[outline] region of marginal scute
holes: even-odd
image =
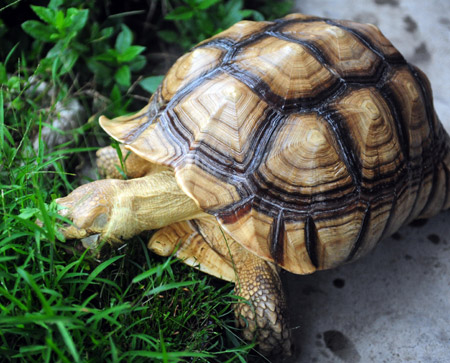
[[[300,98],[311,99],[317,96],[321,93],[331,88],[337,81],[337,77],[334,75],[302,45],[292,42],[282,40],[275,37],[265,37],[242,49],[234,58],[233,62],[236,68],[252,74],[252,75],[266,84],[274,94],[281,98],[283,102]],[[279,107],[283,109],[282,103]]]
[[[318,261],[320,261],[319,269],[329,269],[345,263],[352,250],[353,246],[358,242],[358,237],[360,233],[363,222],[365,209],[365,205],[357,205],[346,210],[340,211],[332,218],[316,219],[315,223],[317,230],[318,238],[319,242],[317,248]]]
[[[415,75],[418,82],[423,90],[420,92],[424,99],[424,106],[427,105],[432,106],[433,94],[430,82],[426,75],[418,68],[413,65],[410,65],[411,70]],[[431,114],[429,115],[432,126],[437,135],[443,129],[442,125],[433,107],[430,107]]]
[[[236,240],[240,242],[246,248],[258,256],[269,261],[273,261],[273,256],[271,255],[269,243],[270,243],[270,235],[273,218],[257,211],[253,208],[249,208],[249,212],[235,219],[233,223],[221,223],[225,231]],[[221,222],[220,213],[217,219]]]
[[[155,232],[148,244],[148,248],[153,252],[161,256],[168,256],[173,255],[181,260],[188,265],[221,279],[234,282],[236,277],[236,273],[230,259],[225,257],[213,249],[208,243],[189,221],[174,223]]]
[[[149,127],[154,128],[155,126],[153,118],[149,116],[154,113],[152,109],[154,104],[155,94],[150,100],[149,104],[147,105],[136,114],[117,117],[111,120],[104,116],[99,117],[99,121],[100,125],[110,136],[119,141],[126,144],[140,136],[139,130]]]
[[[431,136],[430,129],[424,105],[424,101],[421,95],[420,87],[417,82],[406,67],[403,67],[394,72],[386,84],[392,90],[391,94],[398,104],[398,110],[400,111],[401,121],[405,130],[409,146],[409,156],[413,165],[418,167],[422,162],[422,156],[425,150],[429,148],[432,141]]]
[[[307,252],[305,238],[305,224],[302,219],[297,222],[289,222],[285,223],[285,235],[284,242],[285,240],[284,248],[285,252],[284,259],[284,265],[289,266],[288,270],[294,273],[303,274],[310,274],[318,269],[313,264]]]
[[[429,218],[435,215],[442,210],[444,206],[445,200],[442,196],[438,191],[445,190],[447,181],[444,169],[442,164],[438,163],[434,169],[433,184],[433,190],[430,195],[424,208],[420,213],[421,218]]]
[[[388,192],[388,198],[380,192],[381,196],[376,196],[371,203],[370,214],[364,233],[360,241],[359,247],[352,256],[352,260],[355,260],[365,255],[372,250],[382,237],[387,225],[391,211],[393,199],[392,193]]]
[[[417,181],[418,185],[417,190],[415,203],[413,208],[410,214],[408,222],[413,222],[411,221],[421,216],[421,214],[426,206],[428,200],[433,187],[433,178],[434,178],[432,169],[427,171],[420,175],[421,179]],[[427,215],[423,218],[428,217]]]

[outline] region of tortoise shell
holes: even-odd
[[[433,108],[430,84],[422,72],[408,63],[375,26],[294,14],[272,22],[242,21],[225,31],[201,43],[175,63],[146,107],[134,116],[101,121],[102,127],[112,136],[149,161],[173,167],[179,186],[205,211],[215,216],[225,231],[245,247],[262,258],[276,263],[291,272],[303,274],[336,266],[365,254],[381,239],[415,218],[429,216],[450,207],[448,188],[450,159],[448,136],[438,120]]]

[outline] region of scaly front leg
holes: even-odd
[[[144,231],[159,228],[175,222],[194,218],[202,213],[193,200],[186,196],[178,186],[172,171],[165,170],[140,178],[129,180],[117,180],[113,179],[96,181],[79,187],[67,196],[55,201],[65,208],[60,211],[61,215],[70,219],[74,225],[66,226],[62,231],[65,237],[69,239],[81,239],[93,235],[99,235],[101,240],[105,240],[109,242],[120,242]]]

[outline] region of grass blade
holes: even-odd
[[[198,281],[185,281],[183,282],[175,282],[162,285],[159,286],[152,289],[145,293],[145,295],[155,295],[160,293],[166,291],[173,289],[176,289],[193,285],[198,284]]]
[[[73,358],[74,358],[75,362],[79,362],[80,360],[78,352],[72,339],[68,331],[61,321],[60,321],[56,323],[56,324],[70,353],[71,353]]]
[[[118,260],[124,257],[124,255],[119,255],[121,256],[116,256],[109,259],[103,262],[92,271],[89,275],[86,281],[81,288],[81,291],[84,291],[87,287],[99,274],[109,266]]]
[[[26,271],[21,268],[17,268],[17,272],[25,281],[32,289],[40,301],[41,301],[42,307],[48,315],[52,316],[54,313],[50,305],[42,293],[41,290],[34,280],[32,276]]]

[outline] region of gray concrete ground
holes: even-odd
[[[293,362],[450,362],[450,212],[445,212],[421,224],[405,227],[392,237],[382,241],[372,253],[355,263],[308,276],[283,275],[289,300],[294,339],[298,355],[289,361]],[[436,109],[446,128],[450,132],[450,9],[450,1],[446,0],[358,0],[297,0],[296,10],[309,14],[374,23],[380,27],[382,31],[404,55],[407,59],[421,68],[430,78],[434,92]]]

